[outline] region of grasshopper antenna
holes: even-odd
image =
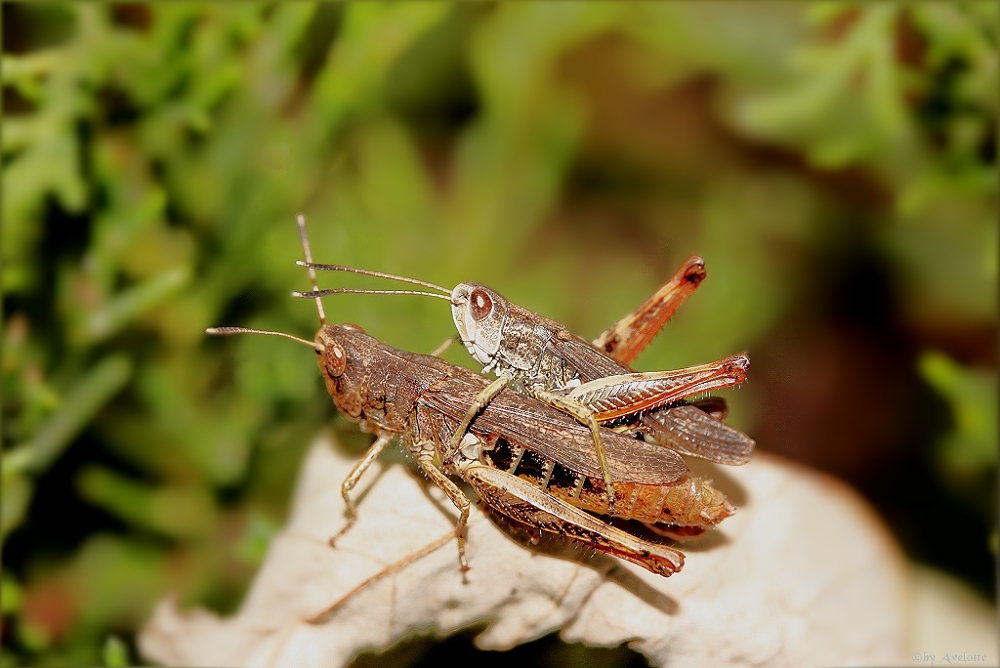
[[[377,271],[361,269],[342,265],[313,263],[307,258],[306,262],[297,261],[297,264],[307,267],[312,270],[348,272],[380,278],[384,278],[421,286],[435,290],[450,298],[451,290],[432,283],[410,278]],[[364,291],[368,294],[430,294],[420,292],[390,291]]]
[[[300,212],[297,217],[300,237],[306,261],[297,261],[297,265],[308,268],[313,290],[309,292],[292,292],[293,297],[315,299],[319,312],[321,323],[325,325],[325,317],[320,300],[321,297],[333,294],[401,294],[430,296],[451,301],[451,291],[432,283],[386,273],[341,265],[313,263],[308,240],[306,233],[304,217]],[[436,290],[444,294],[409,290],[374,290],[341,288],[320,290],[318,287],[316,270],[342,271],[381,278],[385,278],[422,286]]]
[[[284,337],[306,345],[321,353],[325,351],[324,347],[316,342],[307,340],[293,335],[281,332],[254,329],[250,328],[230,326],[206,328],[206,334],[215,335],[230,335],[247,333],[252,334],[259,334]]]
[[[310,266],[312,263],[311,252],[305,226],[305,219],[303,213],[297,213],[297,220],[300,239],[306,263],[298,262],[309,269],[309,274],[313,291],[310,295],[315,297],[318,314],[321,325],[326,325],[326,317],[320,298],[316,274],[314,269]],[[224,326],[220,327],[207,328],[206,333],[212,335],[228,335],[248,333],[283,337],[306,345],[321,353],[325,352],[325,348],[319,343],[301,338],[287,333],[241,327]]]
[[[416,295],[427,296],[446,300],[452,302],[450,294],[446,295],[422,291],[404,290],[377,290],[346,288],[322,289],[321,290],[315,289],[310,292],[292,292],[293,297],[317,299],[320,297],[335,294],[378,294],[401,295]],[[300,262],[299,265],[309,266]]]
[[[313,290],[305,295],[301,293],[293,292],[293,296],[310,296],[314,298],[316,305],[321,326],[326,326],[326,316],[320,298],[324,294],[319,290],[315,267],[312,261],[311,251],[307,233],[304,215],[300,212],[296,217],[300,240],[305,260],[305,262],[297,261],[298,265],[307,267],[309,276]]]

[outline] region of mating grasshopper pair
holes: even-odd
[[[453,320],[461,340],[475,360],[484,365],[483,373],[494,371],[499,378],[481,392],[453,438],[455,446],[477,411],[506,386],[569,414],[590,428],[605,484],[614,503],[614,485],[598,425],[612,425],[617,431],[644,436],[655,443],[718,463],[738,465],[748,461],[755,443],[741,432],[722,423],[726,405],[718,398],[692,406],[684,398],[742,382],[750,362],[746,354],[734,355],[707,365],[669,371],[638,373],[626,366],[646,345],[705,277],[704,260],[694,255],[684,262],[674,277],[635,312],[611,327],[591,345],[556,322],[511,303],[486,286],[463,282],[451,290],[423,281],[339,265],[298,262],[311,269],[358,273],[416,284],[438,291],[434,293],[406,290],[362,290],[343,288],[292,293],[300,297],[315,298],[339,293],[414,294],[445,299],[451,303]]]
[[[214,328],[209,333],[224,334],[246,332],[278,334],[313,346],[330,395],[343,413],[377,436],[375,442],[342,485],[349,528],[358,514],[349,494],[367,468],[397,435],[424,472],[452,499],[460,514],[456,529],[462,570],[468,570],[464,544],[470,501],[447,475],[458,476],[470,484],[488,509],[510,525],[534,532],[551,532],[633,562],[664,576],[680,570],[684,555],[671,547],[641,539],[591,514],[637,520],[663,532],[698,533],[729,516],[734,508],[708,480],[692,475],[677,451],[634,438],[640,433],[659,433],[665,444],[718,461],[745,460],[753,444],[749,438],[719,422],[725,405],[717,401],[686,405],[683,397],[742,382],[749,360],[739,355],[712,365],[659,374],[635,374],[555,323],[507,303],[484,287],[466,283],[452,291],[454,311],[480,324],[501,304],[507,317],[485,330],[509,336],[508,322],[533,322],[536,333],[553,332],[569,344],[563,352],[542,345],[535,370],[565,369],[567,350],[579,352],[573,359],[582,369],[531,379],[527,368],[497,354],[501,350],[526,352],[532,345],[482,345],[482,338],[458,327],[468,348],[494,355],[491,368],[514,369],[491,383],[478,374],[435,357],[404,352],[378,342],[353,325],[327,325],[318,296],[349,290],[318,291],[316,283],[313,264],[301,215],[298,225],[314,291],[300,296],[315,297],[322,327],[312,343],[287,334],[236,328]],[[636,355],[698,283],[684,277],[703,275],[703,264],[690,260],[687,267],[623,324],[613,327],[599,339],[613,354]],[[622,410],[621,388],[640,387],[639,396],[657,395],[638,410]],[[567,388],[575,401],[586,409],[560,401]],[[504,387],[511,378],[526,397]],[[592,409],[618,404],[617,414]],[[617,419],[617,431],[596,424]],[[593,398],[603,393],[612,398],[602,404]]]

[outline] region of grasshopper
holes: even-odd
[[[478,374],[433,356],[415,354],[393,348],[364,333],[357,325],[328,325],[321,303],[316,299],[321,326],[313,342],[285,333],[224,326],[207,330],[211,334],[259,333],[288,337],[313,348],[329,394],[343,414],[377,438],[341,486],[348,521],[335,540],[356,522],[357,508],[350,494],[366,470],[395,437],[412,454],[421,470],[444,491],[460,513],[455,529],[462,572],[469,570],[464,546],[471,501],[448,476],[459,477],[471,486],[489,512],[500,516],[512,526],[553,533],[639,565],[665,577],[682,569],[684,555],[674,548],[637,537],[593,514],[643,522],[654,528],[705,530],[734,513],[733,505],[707,479],[693,475],[676,452],[600,427],[606,454],[605,463],[596,457],[590,430],[564,412],[503,387],[483,407],[478,407],[470,424],[462,424],[490,382]],[[602,477],[605,465],[618,485],[618,502],[614,504]],[[302,216],[298,220],[306,262],[312,262]]]
[[[721,399],[687,403],[687,397],[744,382],[750,359],[742,353],[709,364],[668,371],[638,373],[627,366],[693,292],[706,275],[703,259],[694,255],[686,260],[674,276],[638,309],[609,328],[591,344],[568,330],[562,325],[512,303],[484,285],[463,282],[451,290],[424,281],[346,266],[299,262],[313,270],[345,271],[417,284],[437,292],[406,290],[362,290],[341,288],[293,294],[300,297],[317,297],[335,293],[412,294],[448,299],[459,336],[473,358],[499,377],[480,394],[456,433],[456,440],[484,405],[506,386],[568,413],[590,428],[607,489],[615,492],[598,425],[607,424],[622,432],[646,436],[649,440],[687,454],[730,465],[744,464],[752,453],[754,441],[741,432],[720,422],[727,412]]]

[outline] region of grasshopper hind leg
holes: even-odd
[[[612,358],[622,364],[629,364],[659,332],[679,308],[693,293],[706,276],[705,262],[702,258],[692,255],[686,259],[670,280],[633,312],[611,326],[593,342],[595,346],[603,350]]]
[[[491,513],[504,515],[517,529],[527,528],[555,534],[639,565],[654,573],[667,577],[683,568],[684,554],[672,548],[640,539],[558,499],[528,482],[506,472],[477,463],[470,463],[463,472],[463,477],[473,488]]]

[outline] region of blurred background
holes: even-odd
[[[997,421],[997,7],[995,3],[848,4],[688,3],[412,4],[3,4],[3,264],[2,665],[121,665],[138,661],[133,635],[165,593],[225,613],[234,610],[282,520],[303,451],[316,431],[332,423],[346,445],[360,452],[370,439],[335,413],[308,348],[268,337],[206,338],[207,325],[244,325],[312,337],[317,325],[314,306],[288,293],[308,288],[293,215],[306,213],[316,260],[398,273],[442,284],[476,280],[590,338],[644,301],[692,252],[705,257],[709,278],[634,365],[642,370],[688,366],[747,349],[753,362],[749,382],[726,396],[733,423],[757,439],[759,447],[844,479],[872,503],[911,559],[954,576],[995,604]],[[354,322],[394,346],[428,353],[453,332],[448,309],[436,299],[347,295],[325,299],[331,321]],[[588,660],[614,666],[642,660],[624,650],[583,650],[548,638],[516,651],[526,665]],[[397,666],[473,652],[467,637],[440,647],[418,640],[393,653]],[[324,274],[322,287],[397,287],[352,276]],[[459,345],[446,358],[472,366]]]

